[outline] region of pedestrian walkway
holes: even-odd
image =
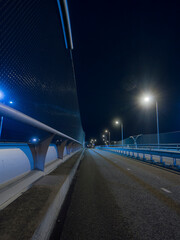
[[[75,154],[70,158],[49,174],[41,178],[35,183],[34,183],[30,189],[25,192],[18,198],[4,209],[0,211],[0,239],[3,240],[9,239],[7,240],[22,240],[31,239],[31,238],[43,219],[49,208],[53,202],[57,194],[63,185],[69,174],[81,155],[81,151]]]

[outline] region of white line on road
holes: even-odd
[[[162,190],[168,193],[170,193],[172,192],[164,188],[161,188]]]
[[[131,169],[127,168],[128,171]]]

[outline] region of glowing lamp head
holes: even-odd
[[[144,97],[144,102],[149,102],[150,101],[150,97],[149,96],[145,96],[147,97]]]
[[[115,120],[114,123],[115,125],[119,125],[121,123],[117,120]]]
[[[35,137],[33,137],[30,141],[35,144],[36,143],[40,142],[39,141],[39,139]]]
[[[9,104],[13,104],[13,101],[9,101]]]
[[[148,94],[143,96],[142,95],[141,102],[142,104],[146,105],[150,105],[153,101],[153,96]]]
[[[108,133],[108,130],[106,128],[105,133]]]

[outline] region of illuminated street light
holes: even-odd
[[[109,132],[106,128],[105,133],[108,133],[109,135],[109,146],[110,144],[110,130]]]
[[[0,137],[1,139],[2,132],[3,120],[3,116],[1,116],[0,129]]]
[[[9,101],[9,104],[13,104],[13,101]]]
[[[123,145],[123,125],[122,121],[116,120],[114,120],[114,125],[117,126],[121,125],[121,129],[122,141],[122,147]]]
[[[157,99],[155,99],[152,95],[148,94],[149,95],[143,95],[142,100],[141,102],[145,105],[152,103],[155,101],[156,111],[156,116],[157,132],[157,138],[158,148],[160,143],[159,132],[159,119],[158,108],[158,104]]]
[[[95,142],[97,142],[97,140],[95,139],[91,139],[90,142],[92,146],[95,146]]]

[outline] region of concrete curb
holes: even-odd
[[[62,206],[66,196],[71,184],[76,172],[83,155],[84,151],[85,150],[83,150],[75,165],[74,166],[69,175],[64,182],[56,196],[53,202],[49,208],[42,221],[39,226],[34,233],[32,237],[32,240],[48,240],[51,234],[57,218],[60,210]]]
[[[46,167],[45,168],[44,172],[38,170],[34,170],[30,172],[21,179],[20,177],[16,182],[11,182],[8,186],[8,183],[4,188],[0,189],[0,210],[1,210],[6,207],[15,200],[21,195],[25,192],[31,187],[33,183],[40,179],[42,177],[48,174],[63,163],[64,162],[66,161],[76,153],[79,151],[79,150],[68,155],[64,156],[64,160],[60,159],[54,161]]]

